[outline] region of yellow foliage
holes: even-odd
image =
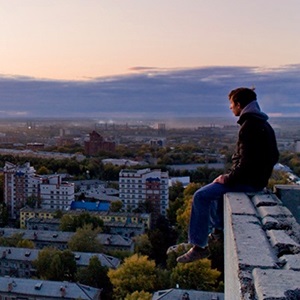
[[[140,291],[135,291],[134,293],[130,294],[127,295],[125,299],[126,300],[151,300],[152,298],[152,294],[144,291],[138,292]]]
[[[216,269],[211,269],[211,261],[207,259],[203,259],[187,264],[178,264],[172,271],[171,278],[172,284],[179,284],[180,287],[184,289],[209,290],[214,290],[221,272]]]
[[[182,230],[187,231],[190,218],[193,197],[194,193],[202,186],[198,183],[191,183],[185,188],[184,193],[184,203],[182,207],[177,210],[177,217],[176,219],[178,224]]]
[[[114,287],[114,293],[118,299],[124,299],[127,294],[130,294],[136,291],[154,291],[157,279],[156,268],[155,262],[148,259],[148,256],[144,256],[136,254],[134,255],[125,259],[123,264],[119,268],[115,270],[111,269],[108,272],[108,276],[110,280]]]

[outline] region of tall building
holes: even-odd
[[[3,170],[4,172],[4,201],[7,206],[10,218],[15,219],[19,216],[19,210],[24,207],[29,197],[38,197],[39,182],[39,178],[35,176],[35,169],[29,164],[31,163],[26,163],[22,166],[18,166],[8,162],[6,162]]]
[[[26,163],[20,167],[9,162],[6,162],[4,168],[4,201],[7,206],[10,219],[18,219],[20,209],[27,205],[29,200],[31,199],[36,201],[35,205],[41,208],[49,208],[63,210],[67,210],[70,206],[71,202],[75,200],[74,191],[74,183],[63,182],[60,175],[56,175],[42,176],[36,175],[34,167],[30,166],[30,163]]]
[[[74,192],[75,193],[74,183],[63,182],[60,175],[51,175],[53,176],[48,176],[42,179],[40,186],[41,208],[48,209],[67,210],[70,208],[71,202],[75,200]]]
[[[168,177],[168,172],[163,172],[160,170],[152,170],[148,169],[138,170],[134,170],[122,169],[119,174],[119,196],[122,201],[124,206],[124,210],[130,212],[138,208],[140,204],[150,204],[153,212],[153,219],[155,220],[158,215],[166,216],[166,214],[169,202],[168,185],[169,175]]]
[[[93,132],[89,134],[89,140],[84,142],[84,147],[86,156],[87,155],[92,155],[90,156],[96,155],[101,151],[110,151],[114,152],[115,150],[115,144],[114,142],[106,141],[100,134],[95,131],[93,131]]]

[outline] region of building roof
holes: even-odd
[[[10,228],[0,228],[0,236],[6,237],[10,237],[15,234],[21,234],[23,239],[41,241],[49,243],[49,244],[54,243],[58,243],[67,244],[68,240],[76,233],[72,232],[55,231],[33,230],[22,229]],[[108,246],[108,245],[116,247],[131,247],[134,242],[130,239],[117,234],[106,234],[100,233],[97,237],[101,244]]]
[[[108,211],[110,206],[110,204],[108,203],[98,202],[80,201],[72,201],[71,204],[71,210],[84,209],[82,210],[93,211]]]
[[[32,262],[38,258],[38,255],[41,250],[35,249],[24,248],[6,247],[0,246],[0,258],[4,258],[8,260],[23,261],[28,261]],[[78,252],[73,252],[76,262],[77,266],[88,266],[91,258],[95,256],[98,258],[102,266],[107,266],[105,267],[116,269],[120,264],[120,259],[104,254],[100,253],[96,253]]]
[[[91,287],[77,283],[64,282],[54,281],[38,280],[30,279],[12,278],[6,277],[0,277],[0,294],[8,292],[8,287],[10,284],[11,290],[10,295],[22,295],[26,296],[27,295],[39,297],[43,297],[51,299],[62,298],[63,293],[65,293],[63,299],[80,299],[84,300],[99,299],[95,297],[100,294],[101,290]]]
[[[223,293],[211,292],[200,291],[194,290],[172,289],[167,289],[169,290],[163,290],[155,292],[153,296],[152,300],[224,300],[224,295]]]

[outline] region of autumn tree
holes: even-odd
[[[127,297],[126,295],[125,300],[151,300],[152,298],[152,294],[148,292],[142,291],[136,291],[131,294],[127,294]]]
[[[191,183],[185,188],[184,193],[184,199],[183,204],[177,211],[177,224],[179,232],[179,236],[181,240],[186,241],[187,239],[188,224],[189,224],[191,209],[193,195],[197,189],[201,188],[201,184]]]
[[[34,249],[35,247],[35,245],[33,241],[25,239],[23,240],[24,239],[20,240],[17,244],[16,247],[21,248],[25,248]]]
[[[171,277],[171,283],[174,287],[177,283],[182,289],[190,289],[208,291],[216,291],[218,288],[218,280],[221,273],[215,269],[211,269],[211,261],[207,259],[202,259],[200,260],[186,264],[179,264],[172,270]]]
[[[125,299],[126,295],[131,294],[136,291],[152,292],[156,289],[157,285],[157,272],[155,263],[153,260],[149,260],[147,256],[143,256],[135,254],[130,257],[125,259],[123,264],[119,268],[115,270],[111,269],[108,271],[108,275],[113,285],[114,296],[116,300],[120,300]]]

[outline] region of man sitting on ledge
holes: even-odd
[[[237,122],[240,126],[235,152],[232,157],[232,166],[228,173],[218,176],[212,183],[202,187],[194,193],[190,219],[188,237],[189,235],[189,242],[192,246],[189,251],[177,258],[177,262],[182,263],[188,263],[209,256],[209,244],[223,235],[223,194],[230,192],[257,192],[266,187],[274,166],[278,162],[279,154],[274,131],[268,122],[268,116],[261,111],[256,99],[256,94],[253,89],[245,88],[241,87],[231,91],[229,95],[230,108],[233,114],[239,118]],[[178,248],[173,246],[168,249],[168,253]]]

